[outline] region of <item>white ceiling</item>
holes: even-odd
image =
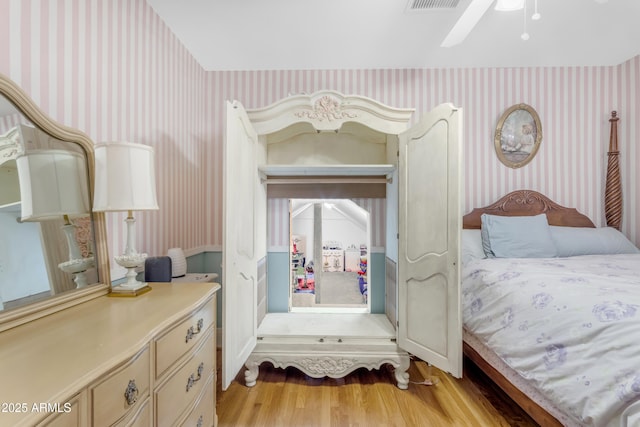
[[[461,0],[456,8],[416,12],[407,12],[408,0],[146,0],[206,70],[350,69],[564,66],[618,65],[640,53],[640,0],[538,0],[538,9],[542,16],[542,20],[526,22],[530,39],[525,42],[519,37],[523,30],[523,12],[497,12],[491,6],[462,44],[444,49],[440,45],[459,17],[472,0]],[[527,0],[529,17],[533,12],[535,0]]]
[[[313,217],[313,208],[314,203],[323,203],[324,208],[332,212],[324,211],[328,213],[327,217],[332,218],[338,217],[347,219],[362,230],[367,231],[367,226],[368,216],[367,211],[351,200],[347,199],[291,199],[292,207],[292,217],[296,217],[302,214],[306,217]]]

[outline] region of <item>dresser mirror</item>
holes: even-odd
[[[44,114],[17,84],[0,73],[0,228],[2,236],[0,243],[0,330],[4,330],[107,293],[110,282],[105,232],[104,214],[91,212],[94,169],[93,142],[80,131],[56,123]]]

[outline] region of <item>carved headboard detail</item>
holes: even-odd
[[[510,216],[526,216],[546,213],[550,225],[562,226],[585,227],[595,227],[594,223],[586,216],[582,214],[575,209],[562,206],[553,201],[546,196],[538,192],[530,190],[517,190],[506,195],[494,203],[486,207],[476,208],[463,217],[463,228],[468,229],[477,229],[481,228],[481,215],[485,213],[493,215]]]

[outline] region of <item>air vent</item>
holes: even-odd
[[[407,11],[412,12],[449,9],[455,9],[458,5],[460,0],[408,0]]]

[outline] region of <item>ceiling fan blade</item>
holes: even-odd
[[[462,42],[472,30],[492,4],[494,0],[472,0],[444,40],[441,45],[441,47],[450,47],[458,44]]]

